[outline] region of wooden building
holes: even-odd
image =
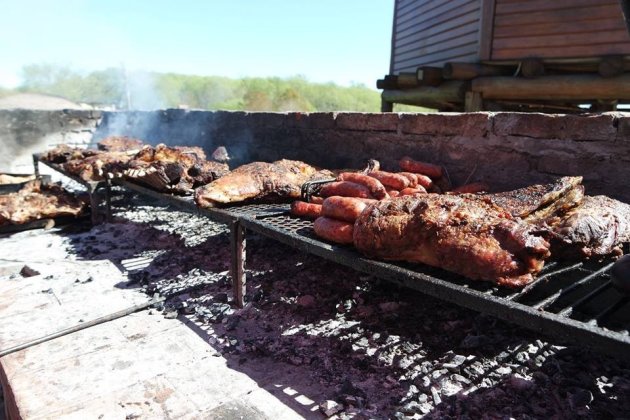
[[[431,107],[443,110],[473,110],[490,109],[580,111],[588,103],[595,109],[614,109],[619,102],[630,102],[630,37],[619,0],[395,0],[390,74],[376,84],[383,90],[383,111],[391,110],[393,103],[401,103]]]

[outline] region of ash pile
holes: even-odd
[[[146,199],[133,198],[134,208],[119,202],[115,222],[69,233],[72,251],[84,259],[110,259],[125,269],[128,287],[140,288],[152,295],[171,296],[159,307],[151,310],[155,316],[177,317],[197,331],[231,368],[242,371],[290,405],[299,406],[314,418],[329,417],[341,419],[391,418],[622,418],[630,412],[630,364],[576,347],[568,347],[496,319],[469,311],[295,250],[274,241],[249,233],[247,237],[247,304],[242,310],[234,306],[229,274],[230,258],[228,228],[205,219],[162,207]]]

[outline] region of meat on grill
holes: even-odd
[[[41,157],[43,161],[55,164],[62,164],[67,162],[71,160],[80,159],[95,155],[99,153],[98,151],[91,149],[86,149],[69,146],[70,145],[61,144],[50,150]]]
[[[102,140],[97,143],[97,149],[104,151],[123,151],[138,150],[142,148],[143,144],[142,140],[125,136],[111,136]]]
[[[303,162],[283,159],[272,163],[260,162],[255,162],[241,166],[232,171],[228,174],[211,183],[199,188],[195,192],[195,202],[202,207],[211,207],[217,204],[223,204],[241,202],[249,200],[271,200],[299,198],[302,184],[311,180],[334,177],[332,173],[326,170],[320,171],[316,168]]]
[[[493,203],[509,212],[512,216],[516,217],[525,218],[546,207],[555,203],[562,197],[573,190],[581,188],[582,177],[562,177],[555,182],[550,184],[542,184],[534,185],[506,192],[489,194],[484,196]]]
[[[368,256],[389,260],[418,262],[445,269],[473,279],[492,281],[502,285],[522,286],[532,281],[534,275],[542,269],[545,258],[549,256],[549,243],[539,236],[535,227],[513,217],[502,208],[476,195],[452,195],[427,194],[422,196],[408,196],[377,202],[366,209],[355,222],[354,233],[354,246]]]
[[[137,182],[145,184],[159,191],[168,191],[183,194],[191,193],[194,188],[211,182],[229,172],[227,164],[204,160],[206,156],[202,149],[198,147],[171,147],[161,144],[155,147],[146,146],[137,154],[129,164],[129,169],[124,173],[127,177]]]
[[[547,219],[545,223],[552,231],[552,251],[554,255],[567,257],[600,258],[607,255],[618,256],[622,254],[622,244],[630,241],[630,205],[605,196],[585,196],[581,204],[560,215],[556,215]]]
[[[0,226],[12,224],[22,224],[41,219],[54,218],[62,216],[78,216],[83,212],[85,205],[83,201],[68,192],[56,184],[42,185],[40,180],[36,180],[28,183],[19,191],[14,193],[4,195],[0,195]]]
[[[69,173],[78,177],[85,181],[100,181],[105,179],[105,173],[110,172],[118,172],[124,170],[132,156],[127,152],[99,152],[95,154],[85,157],[70,160],[62,164],[63,169]]]

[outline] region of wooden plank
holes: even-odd
[[[421,33],[435,27],[442,25],[457,27],[473,18],[478,19],[479,17],[479,10],[474,4],[470,4],[459,9],[453,10],[424,24],[419,24],[402,31],[396,30],[396,37],[397,41],[404,41],[405,38]]]
[[[462,14],[458,12],[465,7],[468,10],[478,10],[480,7],[479,0],[465,0],[461,1],[445,2],[438,7],[427,12],[412,19],[404,21],[401,17],[398,23],[397,32],[408,30],[410,28],[415,28],[421,26],[428,26],[436,21],[436,19],[444,19],[444,16],[447,16],[455,14]]]
[[[402,0],[396,2],[396,7],[399,13],[403,14],[404,13],[408,13],[419,8],[423,7],[427,7],[432,4],[437,5],[441,0]]]
[[[630,54],[630,43],[616,43],[614,44],[604,44],[585,46],[554,47],[548,48],[539,47],[533,48],[493,49],[492,60],[508,60],[519,59],[530,56],[535,56],[541,58],[567,58],[588,57],[615,54]]]
[[[451,2],[429,2],[422,4],[418,7],[407,12],[401,12],[400,16],[399,24],[405,24],[409,26],[410,22],[422,20],[428,15],[433,16],[447,10],[461,6],[462,4],[472,0],[458,0]]]
[[[630,37],[626,29],[603,32],[592,32],[552,35],[526,37],[504,38],[498,38],[493,41],[493,49],[497,50],[504,49],[520,48],[525,47],[530,48],[545,47],[543,48],[574,46],[584,46],[600,44],[628,42],[630,46]]]
[[[426,62],[420,59],[416,62],[411,61],[404,67],[400,67],[396,69],[400,72],[411,71],[420,66],[443,66],[447,62],[451,61],[466,62],[475,63],[473,62],[478,62],[478,57],[476,53],[472,54],[465,54],[459,55],[455,57],[450,58],[442,59],[435,61]]]
[[[399,46],[396,51],[398,56],[409,52],[416,51],[421,48],[431,51],[443,50],[449,47],[455,40],[459,40],[461,44],[476,41],[478,30],[478,22],[473,22],[468,24],[440,34],[430,37],[423,37],[418,39],[414,42],[408,43],[403,46]]]
[[[417,65],[428,65],[427,63],[443,63],[447,61],[452,61],[458,57],[463,55],[476,54],[477,49],[476,48],[477,45],[476,42],[469,44],[447,50],[425,55],[421,57],[414,57],[407,60],[395,60],[395,68],[407,67],[413,63]]]
[[[625,29],[625,25],[623,19],[611,18],[589,20],[549,23],[536,23],[529,25],[501,26],[494,29],[494,39],[500,38],[541,35],[547,35],[590,32],[597,31],[611,31],[621,29]]]
[[[478,31],[479,21],[473,18],[459,26],[454,26],[452,21],[446,22],[443,24],[418,33],[418,34],[406,38],[396,44],[396,53],[403,53],[421,45],[427,46],[439,43],[443,41],[462,36]]]
[[[553,1],[545,0],[535,0],[521,1],[513,3],[507,3],[502,0],[497,0],[496,11],[497,15],[528,12],[549,11],[553,11],[563,9],[572,9],[580,7],[597,7],[607,5],[616,5],[621,12],[618,1],[612,0],[557,0]]]
[[[396,53],[396,61],[402,61],[414,58],[415,57],[428,57],[442,53],[447,53],[451,50],[464,46],[471,46],[468,51],[476,51],[477,41],[476,32],[470,32],[467,37],[459,37],[444,41],[436,45],[432,44],[426,46],[420,45],[416,48],[404,53]]]
[[[480,60],[488,60],[491,56],[494,26],[495,6],[495,0],[482,0],[481,16],[479,26],[479,56]]]
[[[543,23],[553,23],[570,22],[580,20],[593,20],[620,16],[618,5],[605,5],[597,7],[588,7],[564,9],[555,11],[553,13],[545,12],[538,12],[504,15],[495,15],[495,25],[498,27],[503,26],[536,24]]]

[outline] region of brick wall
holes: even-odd
[[[630,179],[630,114],[610,113],[579,116],[512,113],[427,114],[297,113],[260,113],[166,110],[149,112],[108,112],[72,111],[62,112],[0,111],[0,141],[4,150],[39,151],[44,149],[46,144],[71,141],[76,142],[96,141],[111,134],[135,136],[154,144],[161,142],[173,145],[201,145],[208,153],[220,145],[226,145],[235,165],[254,160],[270,161],[281,158],[299,159],[327,168],[362,168],[369,157],[379,159],[385,169],[395,170],[397,160],[404,155],[445,165],[455,186],[469,181],[485,181],[498,190],[510,189],[532,183],[545,182],[562,175],[583,175],[588,194],[604,193],[630,203],[630,191],[626,186],[626,180]],[[12,160],[3,153],[4,162]]]

